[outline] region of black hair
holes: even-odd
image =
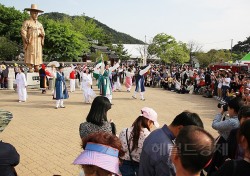
[[[234,98],[230,100],[229,99],[228,106],[229,107],[232,109],[234,109],[235,112],[238,113],[240,109],[243,105],[243,102],[241,98],[237,97]]]
[[[88,115],[87,116],[86,121],[94,124],[100,126],[102,126],[104,121],[107,121],[107,112],[110,108],[111,110],[111,104],[108,98],[106,97],[101,96],[97,96],[94,100],[92,104],[91,108]]]
[[[247,120],[241,125],[239,133],[240,136],[244,136],[246,138],[248,145],[248,149],[250,152],[250,120]]]
[[[250,117],[250,106],[245,105],[241,107],[238,113],[238,117],[239,121],[243,118],[245,118]]]
[[[198,114],[197,113],[193,113],[188,111],[185,111],[176,116],[174,120],[172,121],[171,125],[174,126],[181,126],[179,125],[185,126],[192,125],[197,126],[203,128],[204,128],[203,123]]]
[[[213,136],[202,128],[195,126],[186,126],[181,129],[175,141],[175,144],[177,148],[181,163],[184,169],[190,172],[191,173],[195,173],[199,172],[207,166],[211,160],[213,156],[215,149],[215,142]],[[209,140],[203,140],[201,139],[204,138]]]
[[[104,61],[105,68],[107,65],[109,65],[107,61]]]

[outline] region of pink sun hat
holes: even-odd
[[[77,157],[73,163],[73,164],[78,165],[94,165],[110,172],[115,174],[119,176],[122,176],[119,170],[119,160],[118,156],[119,154],[119,150],[106,145],[99,144],[95,143],[88,142],[86,146],[84,151]]]
[[[158,115],[157,114],[153,109],[148,107],[145,107],[141,109],[142,114],[139,114],[142,116],[148,119],[153,121],[156,128],[160,127],[159,126],[159,124],[157,120]]]

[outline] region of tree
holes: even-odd
[[[174,37],[171,36],[163,33],[159,34],[157,34],[154,38],[152,44],[149,45],[148,50],[149,54],[154,55],[155,55],[160,58],[163,61],[166,63],[183,63],[188,62],[189,58],[189,53],[186,44],[185,44],[181,42],[177,42]]]
[[[5,7],[5,6],[0,4],[0,36],[4,36],[20,45],[22,44],[22,41],[20,33],[21,28],[23,21],[27,19],[29,15],[25,12],[23,12],[23,13],[17,10],[13,7]]]
[[[188,42],[187,46],[189,50],[190,64],[192,62],[192,58],[196,53],[201,52],[202,52],[202,45],[201,45],[194,41],[189,41],[189,44]]]
[[[112,50],[116,52],[115,53],[119,58],[119,59],[123,61],[124,60],[128,60],[130,57],[127,51],[124,47],[124,46],[120,41],[115,47],[114,45]]]
[[[20,52],[19,49],[18,45],[14,42],[11,41],[5,37],[0,37],[0,59],[3,60],[11,61],[15,59],[15,58],[19,53]]]
[[[45,38],[44,54],[47,56],[47,61],[55,60],[62,61],[68,61],[77,60],[79,56],[82,56],[84,52],[88,52],[89,48],[89,43],[87,42],[85,37],[80,33],[72,30],[72,28],[71,24],[59,22],[60,21],[47,20],[47,23],[44,24],[45,28],[46,37]]]
[[[234,45],[232,49],[232,58],[234,61],[242,59],[246,54],[250,52],[250,37],[247,37],[246,40],[242,41],[239,41],[238,44]]]
[[[195,56],[198,60],[202,68],[203,67],[207,67],[209,64],[219,62],[225,62],[230,60],[230,54],[231,54],[229,50],[218,50],[212,49],[206,53],[203,52],[199,52],[195,54]]]

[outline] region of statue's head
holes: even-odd
[[[39,9],[38,8],[36,4],[32,4],[31,7],[32,8],[26,8],[23,10],[30,11],[30,16],[31,16],[33,20],[37,20],[38,14],[39,13],[43,13],[43,11]]]
[[[30,15],[32,18],[32,19],[36,21],[38,17],[38,12],[36,11],[30,11]]]

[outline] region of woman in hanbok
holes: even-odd
[[[61,108],[65,108],[64,103],[63,105],[63,100],[66,99],[70,98],[69,97],[67,89],[65,80],[63,71],[63,67],[61,64],[58,69],[59,70],[56,75],[55,88],[54,95],[54,99],[56,99],[56,107],[55,109]]]
[[[132,79],[134,75],[134,74],[131,69],[132,68],[127,68],[129,69],[125,72],[126,78],[125,87],[127,88],[127,92],[130,92],[132,85]]]
[[[135,100],[136,99],[136,95],[139,91],[140,93],[142,102],[143,101],[145,101],[144,95],[145,89],[145,84],[144,86],[145,81],[144,74],[148,72],[148,71],[151,67],[151,65],[148,66],[142,70],[140,70],[138,76],[137,74],[136,83],[136,87],[134,95],[132,96]]]
[[[23,69],[20,67],[18,70],[18,74],[16,76],[17,92],[18,92],[19,102],[25,102],[27,99],[27,83],[25,75],[23,72]]]
[[[98,66],[100,66],[98,63],[94,70],[96,76],[97,74],[98,76],[98,87],[100,90],[100,95],[107,97],[110,101],[111,103],[112,99],[112,89],[111,82],[109,77],[113,71],[119,67],[119,65],[120,61],[113,66],[114,67],[109,67],[109,64],[105,61],[106,62],[102,62],[100,71],[97,67]]]
[[[119,90],[117,91],[121,91],[122,88],[121,83],[122,78],[121,80],[123,70],[124,69],[120,68],[115,71],[114,84],[114,91]]]
[[[90,73],[89,72],[89,68],[86,68],[85,73],[83,72],[81,72],[82,76],[81,74],[82,80],[82,87],[84,99],[85,103],[91,103],[91,102],[96,96],[95,92],[94,92],[92,88],[91,90],[92,82],[92,77]]]

